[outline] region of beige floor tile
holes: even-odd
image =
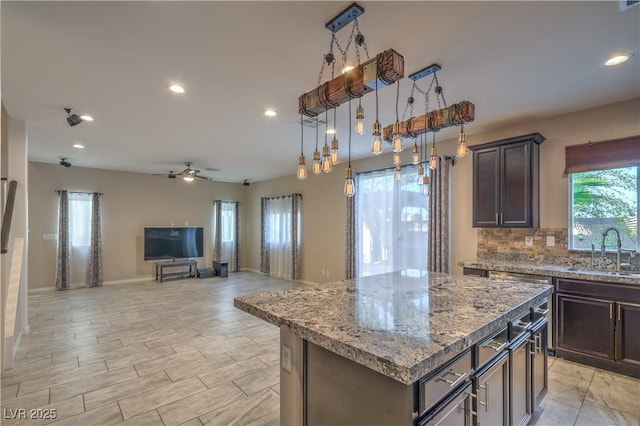
[[[2,407],[3,411],[9,408],[20,408],[29,409],[38,408],[49,404],[49,389],[41,389],[43,390],[28,394],[24,396],[11,398],[7,399],[2,398]]]
[[[120,400],[119,402],[124,418],[127,419],[150,410],[156,409],[194,394],[207,390],[207,387],[197,378],[192,378],[180,382],[174,383],[146,392]]]
[[[569,406],[579,408],[584,400],[590,385],[590,381],[555,372],[552,370],[549,371],[549,396],[553,399],[564,403]]]
[[[280,426],[280,417],[279,408],[251,422],[246,424],[245,426]]]
[[[164,370],[174,382],[182,380],[191,377],[209,372],[225,366],[230,365],[236,362],[233,358],[224,353],[221,353],[216,356],[213,356],[209,358],[203,358],[195,361],[174,366],[170,366]]]
[[[235,380],[234,383],[248,395],[252,394],[279,384],[280,376],[280,366],[273,366],[263,370],[258,371]]]
[[[567,405],[563,402],[552,399],[547,396],[541,403],[536,411],[535,415],[530,424],[532,426],[567,426],[574,425],[579,413],[579,407],[575,407]]]
[[[173,330],[159,329],[155,329],[152,331],[148,331],[142,334],[123,338],[119,339],[123,346],[125,346],[136,343],[141,342],[148,342],[160,338],[165,338],[169,336],[176,335],[178,334]],[[147,324],[143,327],[146,329],[150,328]]]
[[[78,361],[81,366],[102,361],[109,361],[113,359],[119,358],[136,353],[149,350],[142,341],[138,343],[122,347],[117,347],[113,349],[78,356]]]
[[[138,336],[155,330],[151,327],[147,327],[145,328],[129,328],[121,330],[114,330],[107,332],[100,333],[96,333],[97,340],[100,342],[103,342]]]
[[[232,384],[225,384],[218,387],[207,390],[158,408],[158,411],[165,425],[178,425],[197,417],[219,407],[225,406],[245,397],[244,393],[237,387]]]
[[[152,374],[109,386],[90,392],[84,394],[85,408],[89,410],[109,403],[114,402],[162,387],[166,386],[172,383],[164,371]]]
[[[2,385],[0,393],[0,399],[3,403],[4,402],[8,400],[16,398],[18,393],[19,383],[9,384],[5,385],[3,382]]]
[[[640,388],[635,380],[622,380],[611,374],[598,371],[594,376],[590,386],[585,400],[608,408],[629,413],[636,417],[640,416]]]
[[[242,361],[216,369],[207,373],[201,374],[198,376],[204,384],[209,388],[213,388],[225,383],[227,383],[258,371],[265,370],[269,367],[257,358],[253,358],[248,360]]]
[[[134,366],[139,376],[143,376],[149,374],[159,371],[181,366],[188,365],[194,362],[206,359],[199,351],[194,351],[192,352],[187,352],[178,354],[174,354],[167,356],[135,364]],[[169,347],[167,345],[163,348]],[[153,349],[149,350],[153,352]]]
[[[592,379],[596,369],[592,367],[562,359],[557,359],[551,367],[550,370],[556,373],[560,373],[566,375],[579,379],[589,381]]]
[[[631,413],[626,413],[594,404],[586,400],[581,409],[575,425],[578,426],[593,426],[616,425],[621,425],[638,426],[639,422],[639,418]]]
[[[124,382],[139,377],[133,367],[126,367],[121,369],[108,371],[103,373],[88,376],[50,388],[50,397],[52,402],[69,398],[76,395],[82,394],[118,383]]]
[[[202,426],[202,425],[201,421],[197,418],[195,418],[181,424],[180,426]]]
[[[175,353],[171,347],[168,346],[159,348],[150,351],[150,350],[135,352],[127,355],[106,360],[106,365],[109,370],[117,369],[142,363],[146,361],[153,360],[161,358],[165,358],[174,354]]]
[[[2,423],[4,425],[25,424],[29,426],[43,424],[47,424],[67,418],[84,412],[84,408],[82,396],[77,396],[73,398],[40,407],[36,413],[47,414],[49,418],[34,418],[31,414],[27,409],[26,416],[27,421],[15,418],[11,419],[3,418]]]
[[[157,426],[163,424],[157,410],[153,410],[147,412],[131,418],[120,423],[118,423],[118,426]]]
[[[21,382],[18,395],[20,396],[46,388],[48,388],[75,380],[80,379],[89,375],[97,374],[108,371],[104,362],[93,364],[64,371],[27,380]]]
[[[43,376],[75,369],[78,368],[78,363],[77,359],[56,363],[51,363],[51,357],[49,356],[43,360],[35,363],[29,363],[23,366],[19,361],[14,369],[6,371],[2,376],[3,385],[13,384],[18,382],[36,378]]]
[[[55,422],[54,425],[59,426],[89,426],[93,425],[98,426],[102,426],[111,425],[122,421],[122,415],[118,406],[115,402],[111,404],[107,405],[72,416],[60,421]]]
[[[254,421],[275,410],[279,410],[279,395],[272,390],[269,390],[246,396],[239,400],[207,413],[199,417],[203,424],[208,425],[236,425],[245,424]]]

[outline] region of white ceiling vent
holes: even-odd
[[[327,123],[323,118],[317,117],[306,117],[302,120],[302,124],[306,127],[316,128],[316,122],[318,127],[326,124]],[[299,124],[300,124],[300,120],[298,120],[294,123]]]
[[[619,0],[619,7],[621,12],[629,9],[640,4],[640,0]]]

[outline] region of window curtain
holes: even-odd
[[[292,280],[297,280],[299,276],[300,261],[301,197],[300,193],[286,196],[267,198],[262,198],[261,217],[262,232],[261,243],[261,272],[280,278]]]
[[[58,229],[57,264],[56,282],[55,285],[57,289],[66,289],[70,288],[70,252],[69,229],[69,196],[68,191],[63,190],[59,192],[59,206]]]
[[[356,225],[356,213],[355,209],[356,205],[355,201],[355,197],[346,197],[346,233],[345,256],[345,279],[352,279],[356,277],[356,231],[355,233]],[[358,189],[356,185],[356,194],[358,193]]]
[[[239,249],[238,245],[239,237],[239,221],[238,202],[229,201],[215,200],[214,205],[214,260],[228,261],[228,266],[230,271],[235,272],[239,271]]]
[[[407,274],[425,274],[428,268],[427,257],[428,209],[429,199],[423,195],[422,186],[418,184],[417,166],[404,166],[399,180],[393,168],[356,174],[356,185],[355,206],[353,210],[355,216],[354,245],[352,256],[356,259],[354,273],[361,277],[403,270]]]
[[[88,286],[91,287],[101,287],[103,283],[102,252],[101,223],[101,193],[93,193],[92,196],[91,231],[89,257]]]
[[[70,249],[70,269],[71,287],[78,287],[86,285],[90,273],[89,269],[91,250],[92,194],[88,193],[69,192],[69,213],[68,218]]]
[[[450,212],[450,171],[452,159],[448,157],[438,158],[438,167],[431,171],[431,188],[429,216],[430,229],[429,232],[429,271],[449,273],[449,234]]]

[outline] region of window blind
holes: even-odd
[[[565,148],[565,174],[572,173],[625,167],[640,166],[640,135],[617,139],[567,146]]]

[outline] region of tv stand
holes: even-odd
[[[165,278],[176,277],[194,278],[196,276],[197,266],[197,260],[180,260],[178,261],[174,260],[170,262],[155,262],[155,279],[161,283],[163,282]],[[174,268],[180,268],[180,270],[171,270]],[[165,270],[169,269],[169,271]]]

